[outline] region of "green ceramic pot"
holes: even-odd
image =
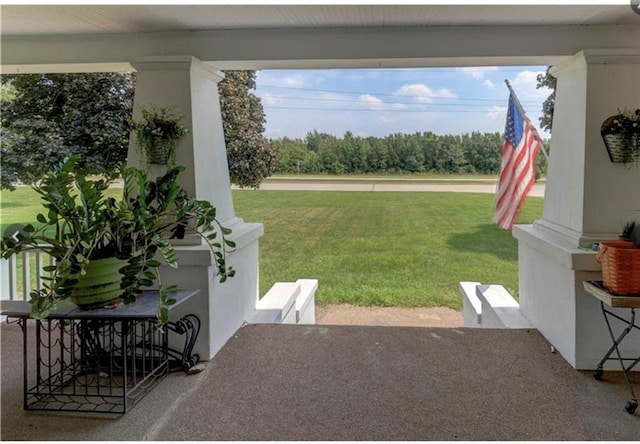
[[[72,302],[82,309],[87,309],[100,308],[117,299],[122,295],[121,283],[122,277],[119,270],[126,265],[127,261],[115,258],[91,260],[85,269],[86,273],[77,277],[78,283],[74,292],[70,297],[71,302]]]

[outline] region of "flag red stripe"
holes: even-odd
[[[511,179],[505,192],[500,201],[502,209],[499,213],[500,226],[511,228],[524,201],[528,192],[535,182],[535,178],[531,173],[533,168],[529,168],[530,162],[530,158],[526,155],[529,150],[525,149],[521,149],[514,162],[510,165],[512,175],[516,177]]]
[[[525,117],[524,133],[518,147],[513,147],[506,139],[503,148],[503,155],[502,164],[498,187],[498,195],[494,220],[503,228],[511,230],[528,194],[535,183],[535,159],[541,147],[541,141],[535,129],[529,119]]]

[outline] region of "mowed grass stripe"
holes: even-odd
[[[459,281],[472,280],[490,284],[503,284],[516,298],[518,287],[517,242],[510,234],[492,223],[495,196],[490,194],[413,192],[358,192],[233,190],[236,214],[248,222],[262,222],[266,233],[260,240],[260,294],[264,295],[275,282],[311,278],[319,279],[317,303],[322,305],[341,302],[367,306],[445,306],[460,310],[462,304],[458,288]],[[19,187],[15,192],[1,191],[1,223],[3,228],[12,223],[26,223],[35,221],[35,215],[42,210],[37,194],[27,187]],[[529,197],[519,219],[520,223],[531,223],[542,215],[542,198]],[[112,195],[118,196],[123,190],[115,188]]]
[[[495,196],[486,194],[455,193],[363,192],[327,192],[234,190],[234,200],[237,215],[247,221],[265,223],[265,234],[260,241],[260,294],[264,294],[276,281],[294,281],[300,278],[317,278],[320,284],[316,300],[321,305],[340,302],[369,306],[446,306],[460,310],[462,303],[457,283],[464,280],[501,284],[517,297],[518,281],[517,242],[510,234],[492,223]],[[520,218],[520,223],[529,223],[541,216],[543,199],[531,197],[527,201]]]
[[[19,223],[24,224],[29,223],[37,225],[36,219],[36,215],[48,211],[42,206],[40,197],[30,186],[18,186],[14,191],[4,190],[0,191],[0,227],[3,231],[6,226],[15,223]],[[105,194],[109,197],[120,198],[122,195],[123,189],[119,187],[113,187],[106,190]]]

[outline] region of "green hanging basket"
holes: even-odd
[[[122,275],[119,270],[127,264],[127,261],[115,258],[104,258],[90,261],[85,269],[86,274],[77,276],[78,282],[74,291],[70,296],[70,300],[81,309],[90,309],[103,307],[119,298],[123,292],[121,285]]]

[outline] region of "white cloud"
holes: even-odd
[[[474,78],[475,79],[480,80],[484,78],[485,73],[490,72],[497,71],[499,68],[495,66],[491,67],[465,67],[457,68],[457,70],[462,72]]]
[[[393,95],[410,97],[421,103],[432,103],[435,98],[457,98],[457,95],[445,88],[435,91],[423,84],[405,84],[393,93]]]
[[[289,75],[291,76],[286,76],[281,78],[281,86],[296,87],[301,87],[307,85],[306,81],[304,77],[300,75]]]
[[[395,103],[387,104],[381,99],[370,94],[364,94],[359,96],[358,100],[366,109],[379,111],[381,112],[375,114],[375,122],[385,125],[398,121],[393,117],[393,113],[387,113],[383,111],[390,111],[404,109],[407,107],[403,104]],[[367,135],[371,135],[368,132]]]
[[[257,71],[256,82],[258,84],[280,87],[304,87],[314,83],[318,77],[312,74],[310,75],[306,73],[288,73],[283,75],[282,72],[266,70]]]
[[[359,96],[358,100],[360,105],[362,105],[366,108],[372,110],[385,111],[389,111],[402,110],[407,108],[406,104],[398,103],[386,103],[381,99],[372,95],[368,94],[364,94]]]
[[[537,76],[540,74],[544,74],[544,71],[538,71],[525,70],[518,72],[515,78],[511,79],[510,82],[518,97],[522,101],[532,101],[543,102],[552,91],[547,88],[536,89],[537,81]]]
[[[491,80],[487,79],[483,82],[483,86],[484,86],[489,89],[493,89],[495,86],[495,85]]]
[[[380,99],[372,95],[368,94],[363,94],[365,95],[360,95],[358,99],[361,104],[365,105],[366,108],[371,109],[379,110],[383,108],[384,102]]]
[[[504,107],[500,106],[493,106],[486,115],[489,119],[494,120],[505,120],[506,118],[507,111],[507,107],[505,105]]]
[[[278,97],[276,97],[269,93],[263,93],[260,98],[263,104],[264,105],[268,106],[277,104],[281,102],[281,99]]]

